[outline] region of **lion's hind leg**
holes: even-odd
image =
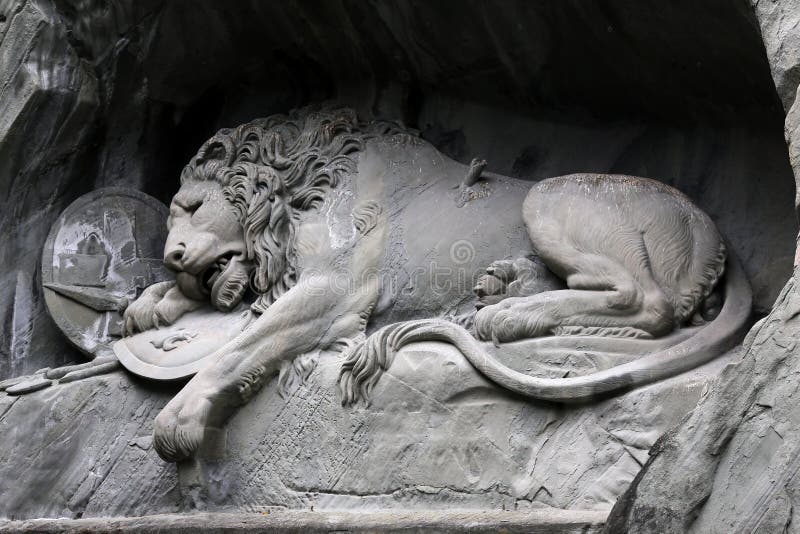
[[[622,329],[639,330],[646,335],[657,336],[672,330],[673,312],[671,306],[646,266],[646,256],[642,266],[628,265],[623,261],[593,253],[587,253],[560,243],[549,254],[546,260],[566,274],[567,289],[546,292],[531,296],[510,298],[482,309],[476,315],[476,333],[481,339],[505,342],[581,329],[610,332]]]

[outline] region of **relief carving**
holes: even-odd
[[[535,399],[563,402],[585,402],[690,370],[737,344],[750,317],[751,299],[748,282],[711,219],[678,191],[657,181],[629,176],[580,174],[530,182],[483,172],[484,161],[467,167],[449,159],[423,140],[392,123],[360,123],[351,110],[302,111],[290,116],[275,116],[216,133],[182,171],[181,186],[171,202],[164,260],[177,279],[149,286],[124,312],[124,329],[130,336],[114,347],[128,369],[151,378],[170,379],[197,373],[155,419],[154,444],[161,457],[175,462],[195,455],[209,430],[221,427],[236,407],[248,401],[266,381],[279,372],[306,376],[320,350],[341,351],[339,385],[344,406],[368,400],[400,349],[417,341],[439,341],[454,345],[476,370],[501,387]],[[576,339],[608,356],[611,367],[586,375],[557,378],[528,375],[505,364],[502,355],[505,350],[572,350]],[[157,359],[141,364],[144,352],[160,348],[168,355],[191,351],[180,370],[165,371]],[[193,318],[213,324],[220,317],[231,317],[225,335],[197,350],[204,331]],[[199,334],[175,337],[176,328]]]

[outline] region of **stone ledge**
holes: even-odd
[[[363,513],[341,512],[277,511],[258,513],[215,513],[169,514],[120,518],[42,519],[18,521],[0,521],[0,533],[24,532],[53,533],[135,532],[143,534],[152,533],[194,533],[200,531],[208,533],[249,532],[315,533],[330,532],[419,532],[424,531],[447,532],[483,532],[569,534],[590,534],[600,532],[608,512],[547,509],[526,512],[486,511],[368,512]]]

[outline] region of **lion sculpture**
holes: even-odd
[[[749,285],[711,219],[675,189],[653,180],[617,175],[579,174],[531,182],[485,173],[478,161],[471,168],[447,158],[418,136],[390,122],[359,123],[353,111],[322,109],[271,117],[219,132],[206,142],[183,170],[180,188],[171,203],[164,263],[177,273],[176,281],[152,285],[123,314],[128,334],[170,323],[206,302],[225,312],[247,303],[252,317],[247,327],[213,356],[212,363],[196,374],[155,419],[154,444],[162,458],[175,461],[194,455],[209,428],[218,426],[288,362],[318,349],[342,350],[340,385],[344,405],[367,398],[396,351],[412,341],[439,340],[454,344],[477,370],[502,387],[536,399],[563,402],[581,402],[684,372],[722,353],[738,341],[750,315]],[[684,326],[702,324],[695,333],[634,360],[593,374],[564,378],[532,377],[509,368],[486,349],[541,336],[620,341],[669,339]]]

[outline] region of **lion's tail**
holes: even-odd
[[[565,378],[538,378],[521,373],[504,365],[484,350],[480,343],[465,329],[453,323],[439,319],[412,321],[393,324],[378,330],[365,341],[346,350],[339,381],[343,405],[349,405],[361,398],[368,402],[371,391],[384,371],[390,367],[395,353],[407,344],[424,341],[442,341],[454,344],[475,368],[497,384],[517,393],[537,399],[559,402],[583,402],[621,389],[639,386],[673,376],[692,369],[709,361],[735,346],[744,334],[750,315],[752,300],[751,290],[740,263],[729,253],[725,278],[725,301],[722,309],[715,319],[693,336],[675,345],[642,357],[634,361],[584,376]]]

